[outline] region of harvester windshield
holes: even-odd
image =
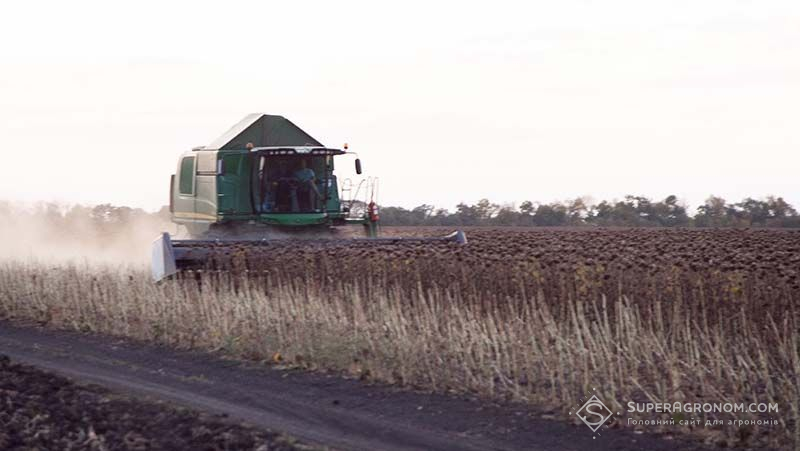
[[[329,156],[290,155],[260,155],[258,159],[257,172],[259,213],[299,213],[322,212],[327,194],[329,171]]]

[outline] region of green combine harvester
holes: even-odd
[[[180,156],[176,173],[171,177],[169,202],[172,221],[184,227],[190,239],[174,241],[167,232],[155,240],[152,251],[152,276],[158,281],[185,269],[202,268],[210,246],[219,247],[265,246],[274,240],[298,239],[326,235],[331,238],[336,227],[354,225],[362,227],[366,239],[399,241],[450,240],[466,244],[464,232],[458,231],[445,237],[416,239],[379,239],[379,215],[375,196],[377,189],[377,179],[363,180],[356,185],[347,180],[340,185],[334,170],[334,157],[350,154],[354,156],[356,174],[362,174],[361,161],[345,145],[344,150],[326,147],[287,119],[278,115],[250,114],[209,145],[195,148]],[[363,193],[364,200],[356,200]],[[348,193],[350,199],[342,199]]]

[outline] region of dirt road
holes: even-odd
[[[259,451],[324,451],[323,447],[310,446],[286,435],[242,424],[223,414],[204,412],[148,397],[119,393],[96,384],[82,384],[60,375],[30,365],[13,362],[6,356],[0,353],[0,449],[6,451],[59,450],[128,451],[181,450],[206,451],[252,450]]]
[[[594,440],[587,427],[570,425],[561,415],[553,415],[553,419],[543,419],[541,412],[514,405],[501,405],[451,396],[403,391],[387,386],[371,385],[337,376],[285,370],[226,360],[210,354],[180,351],[108,337],[47,330],[0,322],[0,352],[14,359],[62,374],[79,381],[96,383],[124,393],[155,397],[209,412],[224,413],[257,426],[287,433],[305,442],[352,450],[590,450],[654,450],[701,449],[688,444],[616,429],[607,430]]]

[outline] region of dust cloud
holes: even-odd
[[[0,201],[0,261],[16,261],[42,263],[80,263],[144,267],[150,265],[152,242],[163,232],[168,232],[176,239],[188,238],[185,229],[171,222],[168,210],[165,206],[158,213],[107,204],[91,206],[44,203],[28,204]],[[225,232],[209,233],[207,239],[229,239],[234,232],[236,239],[271,240],[305,240],[362,238],[365,232],[360,225],[331,229],[307,230],[288,233],[266,228],[255,230],[240,228]]]
[[[169,221],[169,214],[164,207],[160,212],[152,213],[126,207],[118,207],[106,204],[95,206],[67,205],[52,203],[24,204],[0,201],[0,261],[33,261],[44,263],[74,262],[78,263],[144,266],[149,264],[152,241],[162,232],[177,233],[176,225]]]

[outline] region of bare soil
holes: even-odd
[[[235,423],[227,419],[225,415],[204,413],[158,401],[147,401],[113,393],[107,389],[97,385],[79,385],[64,377],[26,365],[14,363],[5,355],[0,355],[0,450],[75,450],[79,449],[100,450],[159,450],[163,449],[222,450],[269,450],[282,451],[310,449],[283,435]]]

